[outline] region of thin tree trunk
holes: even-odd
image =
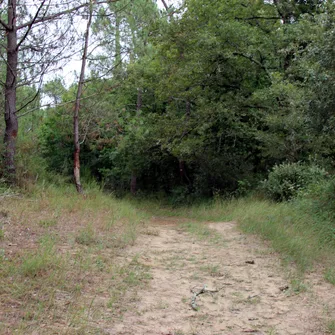
[[[115,13],[115,61],[114,65],[115,69],[114,71],[114,75],[116,79],[121,80],[122,76],[122,63],[121,34],[120,30],[121,22],[121,15],[117,10]]]
[[[86,29],[85,36],[85,40],[81,68],[80,76],[78,84],[78,88],[75,103],[74,114],[73,118],[74,136],[74,179],[76,188],[79,194],[83,192],[83,191],[80,179],[80,154],[79,131],[79,119],[80,101],[82,93],[84,82],[86,65],[88,48],[90,27],[92,22],[92,12],[93,10],[91,1],[89,9],[89,16]]]
[[[18,56],[17,34],[16,23],[16,6],[17,8],[16,0],[8,0],[8,23],[9,29],[6,30],[7,38],[7,65],[5,89],[5,132],[4,141],[5,147],[4,158],[6,177],[9,183],[14,183],[16,171],[15,163],[16,141],[18,130],[18,121],[16,113],[16,90],[17,78]]]
[[[191,183],[186,172],[185,161],[183,160],[179,160],[179,170],[181,183],[183,183],[185,181],[189,184]],[[186,103],[186,127],[191,113],[191,104],[189,100],[187,100]],[[186,134],[186,128],[183,132],[182,136],[183,138]]]
[[[133,170],[131,178],[130,190],[132,195],[136,195],[137,191],[137,179],[136,172]],[[136,109],[137,113],[139,113],[142,107],[142,89],[138,88],[137,98]]]

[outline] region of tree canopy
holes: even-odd
[[[277,0],[273,1],[229,0],[184,0],[180,7],[170,6],[163,2],[160,10],[155,1],[119,1],[106,2],[96,7],[92,29],[94,44],[88,57],[90,72],[85,81],[81,100],[79,141],[82,148],[82,166],[88,174],[103,182],[106,187],[118,193],[162,192],[182,198],[220,194],[239,194],[257,185],[275,164],[316,161],[332,170],[334,157],[334,24],[334,3],[330,1]],[[42,116],[36,129],[40,151],[49,169],[67,175],[72,161],[72,131],[69,113],[75,95],[77,83],[65,87],[59,78],[44,85],[43,92],[51,98],[54,104],[40,112]],[[74,37],[68,32],[67,41]],[[8,24],[3,21],[4,33]]]

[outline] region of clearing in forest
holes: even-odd
[[[283,266],[279,256],[260,239],[240,232],[235,222],[201,223],[192,220],[169,217],[150,217],[128,203],[94,193],[85,198],[72,196],[65,197],[57,192],[52,195],[46,194],[37,199],[13,198],[3,200],[0,204],[0,222],[2,235],[0,239],[0,334],[46,334],[176,335],[299,334],[318,334],[335,333],[335,287],[326,282],[319,270],[299,276],[292,265]]]

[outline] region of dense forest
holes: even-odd
[[[160,194],[174,198],[176,202],[190,201],[195,198],[242,195],[252,190],[262,190],[276,200],[290,199],[304,185],[331,178],[334,164],[334,107],[335,80],[334,59],[334,1],[310,0],[279,0],[269,1],[229,0],[186,0],[178,4],[146,0],[93,1],[89,2],[29,1],[10,0],[1,4],[1,84],[4,92],[0,102],[5,118],[1,125],[1,135],[4,139],[1,164],[2,181],[25,187],[30,183],[46,180],[57,173],[72,182],[74,168],[81,171],[83,180],[95,180],[116,194]],[[74,58],[81,59],[81,69],[76,78],[63,75],[60,69]],[[80,176],[77,172],[76,183],[80,185]]]

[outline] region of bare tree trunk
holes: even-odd
[[[136,172],[133,170],[131,178],[130,190],[132,195],[136,195],[137,191],[137,179]],[[142,107],[142,89],[138,88],[137,98],[136,109],[136,110],[138,114]]]
[[[92,22],[92,14],[93,10],[91,1],[89,8],[89,16],[86,29],[85,36],[85,40],[81,68],[80,76],[78,84],[78,88],[75,103],[74,114],[73,118],[74,136],[74,179],[76,188],[79,194],[83,192],[83,191],[80,179],[80,154],[79,131],[79,119],[80,101],[82,93],[84,82],[86,65],[88,48],[90,27]]]
[[[4,140],[5,147],[4,158],[6,178],[12,184],[15,180],[15,175],[16,171],[15,164],[16,140],[18,132],[18,121],[16,113],[16,90],[17,78],[18,54],[16,20],[16,6],[17,8],[16,0],[8,0],[8,28],[6,32],[7,36],[7,65],[5,89],[5,126],[6,124]]]

